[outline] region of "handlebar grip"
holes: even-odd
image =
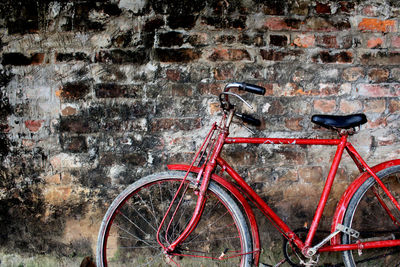
[[[255,126],[259,126],[261,125],[261,121],[260,120],[255,118],[250,115],[244,114],[236,114],[238,117],[242,119],[242,121]]]
[[[261,95],[264,95],[266,91],[266,89],[260,86],[246,83],[241,83],[241,85],[242,85],[240,89],[241,89],[248,92]]]

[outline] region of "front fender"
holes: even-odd
[[[337,206],[333,219],[331,227],[331,232],[335,231],[337,224],[341,224],[343,220],[346,210],[350,201],[357,189],[371,176],[368,172],[364,172],[359,175],[357,179],[352,182],[343,194]],[[393,160],[381,163],[371,168],[374,173],[376,173],[386,168],[398,165],[400,165],[400,159],[396,159],[398,160]],[[335,237],[331,239],[331,245],[338,245],[342,242],[340,240],[340,235],[336,235]]]
[[[223,178],[213,173],[211,179],[226,190],[231,193],[242,206],[246,214],[250,224],[253,243],[253,257],[254,265],[258,267],[259,259],[261,251],[258,227],[254,213],[247,200],[241,193],[238,188]],[[169,170],[188,171],[195,173],[200,173],[201,168],[188,165],[178,164],[168,165],[167,166]]]

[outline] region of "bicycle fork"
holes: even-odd
[[[204,171],[202,174],[201,184],[198,190],[198,197],[194,211],[192,217],[186,227],[182,232],[178,238],[172,242],[168,246],[164,246],[160,240],[158,239],[158,242],[162,247],[165,253],[172,253],[180,243],[184,242],[196,227],[200,219],[205,206],[206,198],[206,192],[208,188],[210,182],[211,176],[217,164],[217,158],[221,151],[224,144],[225,140],[228,135],[228,129],[235,111],[230,110],[227,119],[223,121],[219,130],[218,136],[216,142],[212,145],[213,149],[208,161],[205,162]],[[165,222],[167,215],[170,210],[168,210],[162,221],[159,226],[157,234],[157,238],[159,238],[160,231],[162,226]],[[197,181],[200,182],[200,177],[198,177]],[[211,131],[207,139],[211,135]],[[203,144],[209,141],[206,140]],[[188,173],[191,172],[189,168]],[[171,221],[174,219],[172,217]]]

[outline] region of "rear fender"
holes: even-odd
[[[337,206],[333,219],[331,227],[331,232],[335,231],[337,224],[342,224],[345,213],[350,201],[357,190],[371,175],[367,172],[364,172],[359,175],[357,179],[353,181],[343,194]],[[396,159],[398,160],[393,160],[381,163],[371,168],[374,173],[376,173],[386,168],[398,165],[400,165],[400,159]],[[335,237],[331,239],[331,245],[338,245],[341,243],[340,239],[340,235],[336,235]]]
[[[233,195],[243,208],[246,214],[250,224],[253,243],[253,251],[254,251],[253,255],[254,265],[258,267],[260,253],[261,253],[259,234],[258,227],[254,213],[247,200],[241,193],[238,188],[223,178],[213,173],[211,179],[215,182]],[[188,171],[195,173],[200,173],[201,168],[196,167],[188,165],[178,164],[170,165],[167,166],[169,170]]]

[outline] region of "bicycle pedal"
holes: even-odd
[[[337,230],[338,230],[355,238],[359,238],[360,233],[357,231],[349,227],[347,227],[341,224],[337,224],[336,229]]]

